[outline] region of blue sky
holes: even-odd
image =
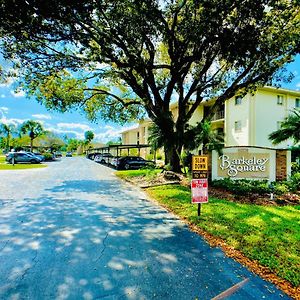
[[[106,143],[107,141],[117,139],[120,135],[121,131],[134,127],[134,124],[129,124],[126,126],[122,126],[111,123],[104,122],[99,120],[98,124],[92,123],[86,120],[85,117],[76,111],[64,114],[51,112],[48,111],[34,99],[28,99],[23,92],[16,93],[14,90],[14,85],[12,81],[5,84],[0,84],[0,122],[10,123],[18,125],[27,120],[30,119],[41,121],[46,129],[58,134],[80,139],[84,139],[84,132],[91,129],[95,134],[95,141]],[[296,90],[300,90],[300,56],[298,56],[295,62],[288,65],[288,70],[293,72],[295,76],[292,82],[283,84],[281,87]]]

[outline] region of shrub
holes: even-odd
[[[161,154],[157,154],[156,159],[158,160],[162,160],[162,155]]]
[[[292,175],[296,173],[300,173],[300,163],[294,162],[293,162],[291,167],[291,171]]]
[[[297,173],[294,173],[290,176],[289,181],[289,186],[291,191],[299,191],[300,189],[300,172],[295,172]]]
[[[249,180],[245,179],[233,180],[229,178],[225,178],[220,180],[214,180],[211,185],[218,188],[222,188],[233,193],[237,195],[244,195],[253,194],[253,193],[262,195],[268,193],[270,193],[272,189],[267,180]]]
[[[289,192],[289,188],[287,184],[285,183],[287,182],[279,182],[275,184],[274,189],[274,193],[278,195],[282,195],[287,193]]]
[[[45,157],[45,161],[49,161],[53,160],[53,154],[46,152],[42,154],[44,155],[43,156]]]
[[[153,154],[147,154],[146,156],[146,160],[153,160],[154,158]]]

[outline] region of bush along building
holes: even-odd
[[[296,108],[300,108],[300,91],[295,91],[267,86],[259,89],[253,94],[249,93],[242,97],[240,96],[233,97],[225,102],[224,106],[216,112],[211,121],[212,128],[220,133],[224,133],[224,142],[223,157],[214,151],[210,154],[211,158],[211,173],[212,179],[217,179],[226,177],[237,178],[267,179],[270,181],[286,179],[290,175],[291,167],[291,154],[288,149],[294,144],[290,139],[275,146],[269,139],[269,134],[280,128],[282,121]],[[149,136],[149,129],[152,123],[148,118],[139,122],[138,127],[122,132],[122,144],[147,144]],[[194,125],[205,117],[208,112],[208,107],[213,105],[214,101],[210,100],[202,103],[195,112],[190,121],[190,125]],[[170,108],[175,119],[177,116],[177,103],[173,103]],[[149,154],[149,149],[140,152],[143,157]]]

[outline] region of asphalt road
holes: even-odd
[[[228,293],[233,292],[227,299],[289,299],[273,285],[264,281],[233,260],[224,256],[223,252],[217,248],[212,248],[199,236],[191,231],[178,219],[147,199],[141,191],[121,181],[114,176],[112,170],[81,157],[74,157],[51,163],[47,168],[30,170],[4,171],[0,172],[0,299],[176,299],[211,299],[234,286]]]

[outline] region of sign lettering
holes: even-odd
[[[192,170],[195,171],[207,171],[208,169],[208,157],[206,156],[193,156],[192,159]]]
[[[254,155],[249,158],[247,158],[244,156],[238,158],[234,158],[232,159],[227,155],[223,155],[219,157],[220,164],[219,166],[221,170],[225,170],[226,171],[228,176],[232,177],[236,177],[239,173],[251,173],[251,172],[255,173],[266,172],[267,163],[269,162],[269,158],[264,157],[262,158],[258,158]]]

